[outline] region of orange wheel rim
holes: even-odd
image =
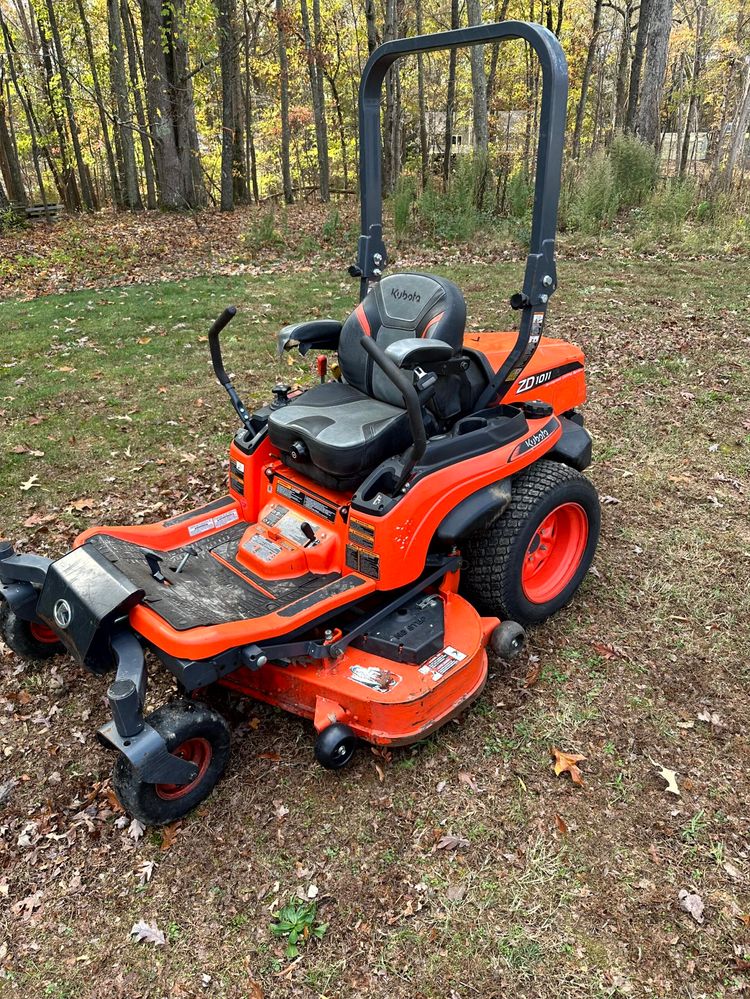
[[[155,785],[156,795],[165,800],[171,800],[178,799],[187,795],[202,781],[210,764],[213,753],[212,747],[209,741],[201,737],[196,737],[185,741],[173,751],[174,755],[188,762],[194,763],[198,768],[198,772],[194,779],[186,784],[171,784],[163,783]]]
[[[540,604],[553,600],[563,592],[575,575],[582,561],[588,538],[588,518],[583,508],[578,503],[564,503],[552,510],[539,525],[525,553],[521,576],[523,593],[530,602]]]

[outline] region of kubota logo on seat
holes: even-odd
[[[421,303],[421,296],[415,291],[408,291],[405,289],[392,288],[390,293],[393,298],[397,300]]]

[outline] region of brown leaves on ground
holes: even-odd
[[[136,942],[141,942],[154,944],[156,946],[164,946],[166,943],[166,938],[164,933],[157,925],[155,921],[149,923],[144,920],[140,920],[131,927],[130,934]]]
[[[586,756],[580,754],[565,752],[553,746],[550,750],[550,754],[554,762],[554,773],[559,776],[566,772],[570,774],[572,782],[577,785],[583,785],[583,780],[581,771],[577,764],[586,760]]]

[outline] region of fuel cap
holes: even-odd
[[[552,416],[554,411],[552,405],[541,400],[533,400],[522,403],[522,409],[525,416],[532,419],[542,419]]]

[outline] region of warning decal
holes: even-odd
[[[443,650],[435,655],[421,666],[419,672],[423,674],[432,673],[434,681],[442,679],[448,671],[467,658],[467,655],[450,646],[446,646]]]

